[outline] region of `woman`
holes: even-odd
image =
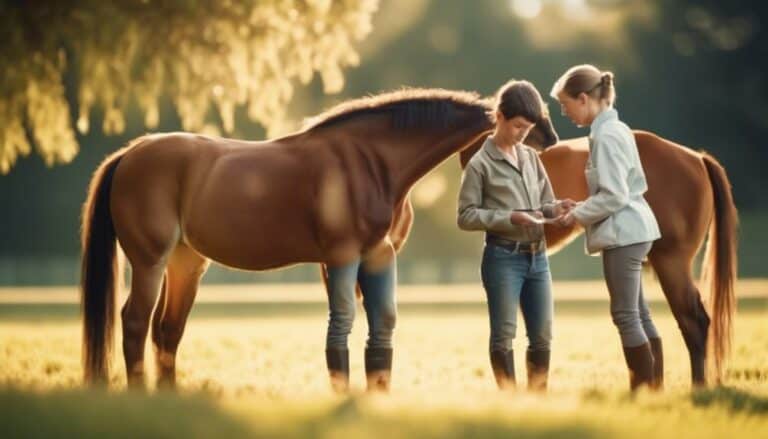
[[[554,85],[550,95],[559,101],[563,114],[579,127],[590,126],[590,151],[585,172],[590,196],[560,220],[562,226],[570,226],[577,222],[585,228],[587,251],[591,254],[602,253],[604,275],[610,295],[611,315],[620,335],[626,361],[630,375],[630,388],[634,390],[645,385],[659,389],[663,379],[661,340],[652,320],[643,293],[641,279],[641,266],[654,241],[661,237],[655,217],[643,195],[648,190],[634,137],[629,127],[620,120],[613,104],[616,96],[612,73],[601,71],[590,64],[571,67]]]
[[[529,344],[526,353],[529,389],[542,391],[546,389],[549,365],[553,304],[550,273],[545,248],[543,219],[561,216],[574,203],[570,200],[556,202],[549,179],[536,151],[522,143],[534,125],[544,116],[545,108],[540,95],[533,85],[526,81],[510,81],[499,89],[496,98],[496,130],[486,140],[483,146],[468,163],[463,174],[458,203],[458,226],[464,230],[486,230],[486,244],[481,265],[482,282],[487,296],[490,324],[490,361],[499,389],[515,388],[513,349],[518,303],[521,308],[525,322]]]

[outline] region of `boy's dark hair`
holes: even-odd
[[[505,119],[509,119],[520,116],[532,123],[538,123],[544,115],[544,105],[540,94],[533,84],[528,81],[522,80],[510,80],[499,89],[496,95],[496,109],[502,113]]]

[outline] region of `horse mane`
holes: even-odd
[[[310,130],[323,127],[327,127],[359,116],[379,114],[391,114],[393,126],[398,129],[406,129],[416,127],[425,127],[444,128],[450,125],[455,119],[459,109],[477,111],[478,115],[487,117],[492,108],[490,102],[474,92],[421,88],[404,88],[402,89],[364,97],[343,102],[312,118],[306,120],[304,124],[304,130]]]

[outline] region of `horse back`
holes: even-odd
[[[673,249],[690,253],[695,252],[703,241],[713,214],[712,192],[708,175],[700,154],[688,148],[645,131],[633,130],[648,187],[645,197],[653,211],[660,226],[662,238],[654,245],[654,249]],[[541,158],[552,184],[557,199],[568,198],[578,201],[586,199],[588,195],[584,171],[589,152],[587,137],[565,140],[541,153]],[[551,250],[555,251],[572,240],[580,232],[581,228],[569,228],[547,227],[547,241]]]
[[[556,199],[570,198],[576,201],[581,201],[587,198],[588,194],[584,171],[589,153],[587,137],[563,140],[556,145],[546,149],[539,155],[551,181]]]

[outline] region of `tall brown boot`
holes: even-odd
[[[526,362],[528,377],[528,390],[538,392],[546,392],[547,387],[550,358],[550,350],[534,350],[536,351],[526,350]]]
[[[326,360],[332,389],[336,393],[347,393],[349,390],[349,354],[348,349],[328,348],[326,351]]]
[[[656,390],[663,390],[664,384],[664,368],[662,343],[661,338],[649,338],[649,341],[654,361],[653,366],[653,379],[651,385],[651,389]]]
[[[365,366],[367,382],[367,390],[370,392],[388,392],[390,387],[393,348],[366,348],[365,353]]]
[[[500,390],[514,389],[516,385],[513,350],[503,351],[494,350],[490,352],[491,365],[497,385]]]
[[[643,385],[650,386],[653,380],[653,356],[651,350],[650,343],[647,342],[642,345],[623,349],[626,362],[629,369],[630,379],[630,388],[633,392],[639,387]]]

